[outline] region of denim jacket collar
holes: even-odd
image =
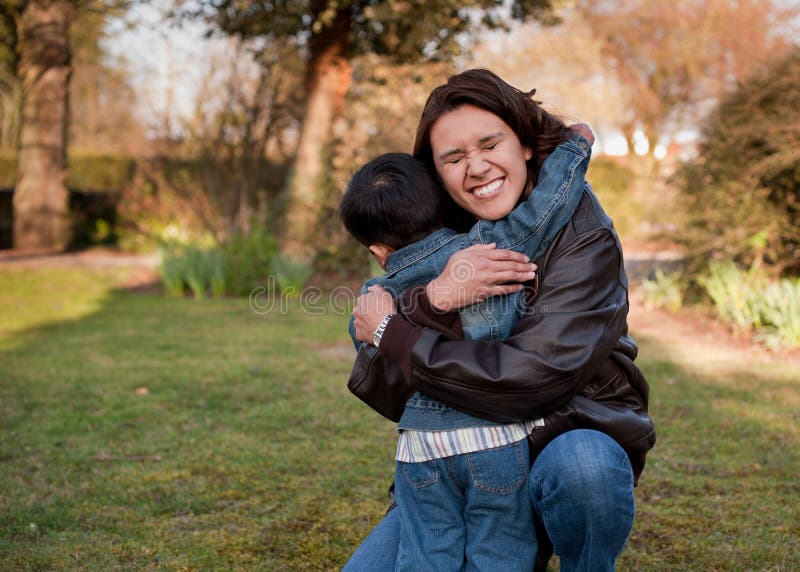
[[[458,232],[452,229],[446,228],[440,228],[423,239],[410,244],[397,250],[390,254],[387,260],[386,276],[393,274],[429,255],[454,239],[459,236]]]

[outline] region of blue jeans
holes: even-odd
[[[535,461],[530,474],[529,483],[535,516],[542,521],[560,559],[562,572],[581,571],[614,571],[615,561],[625,544],[633,524],[635,508],[633,492],[633,476],[629,461],[624,451],[614,440],[602,433],[590,430],[574,430],[561,435],[548,444]],[[344,568],[345,572],[370,572],[391,571],[395,569],[401,531],[399,510],[393,510],[383,519],[358,548]]]
[[[401,533],[396,572],[417,572],[425,570],[458,571],[532,570],[535,557],[535,535],[530,494],[527,484],[530,463],[527,438],[510,445],[423,462],[408,463],[397,462],[395,482]]]

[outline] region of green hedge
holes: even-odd
[[[83,152],[71,152],[68,157],[68,170],[67,187],[71,190],[86,192],[102,192],[119,191],[131,180],[135,171],[135,160],[129,157]],[[13,188],[16,176],[16,157],[9,153],[0,153],[0,188]]]
[[[630,168],[609,157],[599,156],[591,160],[586,176],[587,181],[591,184],[593,190],[597,195],[606,212],[610,215],[619,234],[623,236],[627,236],[635,231],[636,227],[643,217],[644,207],[634,196],[632,192],[635,176]]]
[[[13,188],[16,175],[16,160],[14,155],[0,152],[0,188]]]

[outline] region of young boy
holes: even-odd
[[[527,436],[540,421],[504,425],[470,416],[418,393],[410,397],[400,421],[395,483],[401,530],[397,570],[461,569],[465,560],[478,569],[533,570],[536,543],[527,484],[529,465]],[[464,235],[443,227],[441,190],[424,165],[408,155],[397,153],[382,155],[368,163],[353,175],[338,211],[347,230],[367,247],[388,274],[368,281],[362,289],[378,283],[396,297],[408,288],[424,284],[438,276],[453,253],[473,244],[495,242],[498,248],[509,248],[526,254],[532,260],[542,253],[572,216],[583,192],[591,145],[580,134],[594,140],[587,126],[578,126],[571,140],[558,146],[542,165],[539,182],[527,198],[504,218],[496,221],[480,220]],[[492,298],[459,310],[465,339],[505,339],[524,310],[524,292],[504,296]],[[352,320],[349,331],[358,346]]]

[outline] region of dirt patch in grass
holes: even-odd
[[[149,295],[159,295],[165,293],[158,272],[159,257],[157,253],[140,254],[123,252],[108,248],[92,248],[87,250],[72,252],[59,252],[47,249],[31,250],[0,250],[0,270],[16,268],[33,269],[60,268],[125,268],[130,270],[119,287],[132,292]]]

